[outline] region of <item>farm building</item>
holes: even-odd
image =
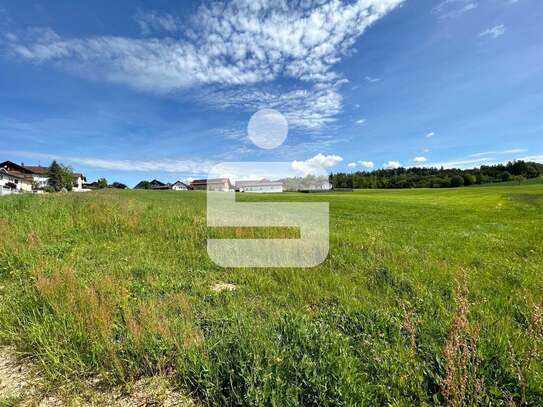
[[[283,192],[283,183],[280,181],[271,181],[264,179],[263,180],[249,181],[236,181],[236,189],[240,192],[268,193],[278,193]]]
[[[191,182],[190,187],[195,190],[201,190],[220,191],[228,192],[236,190],[231,183],[229,178],[220,178],[218,179],[207,179],[195,180]]]

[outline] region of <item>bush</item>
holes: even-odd
[[[450,182],[450,186],[453,187],[460,187],[464,185],[464,179],[462,176],[458,175],[453,175],[451,178]]]

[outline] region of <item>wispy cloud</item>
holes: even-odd
[[[0,8],[0,28],[5,27],[6,27],[11,23],[11,19],[6,9],[1,7]]]
[[[118,171],[137,172],[163,172],[200,174],[209,171],[215,163],[207,160],[182,160],[168,159],[146,160],[116,160],[88,157],[82,157],[22,151],[6,151],[8,154],[21,157],[28,159],[45,160],[57,160],[69,165],[76,166],[78,165],[88,167]]]
[[[430,138],[434,137],[435,133],[435,132],[432,131],[432,132],[427,133],[425,136],[425,138]]]
[[[112,160],[92,158],[70,157],[65,157],[68,162],[85,166],[96,168],[112,170],[136,172],[173,172],[184,173],[188,172],[193,173],[202,173],[207,171],[212,167],[212,162],[188,160],[172,160],[168,159],[160,160],[143,161],[121,160]]]
[[[506,27],[502,24],[486,29],[478,34],[479,37],[494,39],[496,39],[501,36],[505,34],[506,30]]]
[[[85,77],[119,83],[150,92],[172,92],[194,87],[220,86],[227,104],[253,104],[256,96],[237,91],[231,92],[230,87],[268,84],[279,78],[288,78],[300,81],[300,89],[280,89],[274,94],[270,93],[266,96],[277,104],[291,103],[295,108],[288,112],[293,123],[311,128],[321,127],[330,121],[342,108],[338,85],[341,81],[341,75],[334,71],[334,66],[339,63],[367,28],[403,2],[403,0],[362,0],[346,3],[339,0],[309,0],[294,4],[269,0],[257,1],[236,0],[229,2],[204,3],[183,27],[177,17],[139,10],[135,18],[144,33],[150,34],[159,30],[166,34],[164,38],[133,38],[112,36],[66,39],[47,29],[12,36],[9,45],[11,52],[25,59],[42,63],[53,61]],[[304,91],[314,100],[305,104],[300,99]],[[175,32],[177,37],[167,35]]]
[[[355,162],[351,162],[346,165],[350,168],[355,168],[357,167],[357,163]]]
[[[478,2],[474,0],[445,0],[435,5],[432,11],[436,14],[442,19],[459,17],[467,12],[471,11],[478,7]]]
[[[422,156],[418,156],[414,158],[413,161],[417,163],[423,163],[427,161],[427,158]]]
[[[539,155],[534,155],[521,158],[519,159],[525,161],[530,161],[534,162],[543,163],[543,154]]]
[[[479,157],[493,155],[498,155],[515,154],[522,153],[527,151],[526,149],[518,148],[513,148],[515,149],[511,149],[502,151],[490,151],[471,154],[467,157]]]
[[[374,83],[381,81],[381,79],[379,78],[367,76],[366,75],[365,79],[367,82]]]
[[[165,32],[170,34],[182,31],[182,23],[180,19],[168,14],[161,13],[154,11],[144,11],[139,8],[134,16],[134,19],[139,26],[142,34],[147,35],[159,32]]]
[[[224,88],[208,88],[199,92],[198,99],[211,106],[222,109],[233,108],[240,110],[252,111],[267,108],[273,108],[283,113],[291,127],[309,129],[319,129],[326,125],[336,121],[335,116],[343,109],[343,98],[340,92],[340,88],[346,82],[342,81],[333,81],[324,83],[317,83],[308,89],[300,88],[285,90],[269,86],[240,86]]]
[[[357,119],[356,123],[361,125],[365,123],[367,120],[363,118],[358,120]]]
[[[466,159],[437,162],[432,163],[425,165],[428,167],[434,167],[438,168],[442,167],[447,168],[461,168],[474,167],[483,163],[489,163],[494,161],[494,159],[489,157],[480,157],[482,158],[470,159]]]

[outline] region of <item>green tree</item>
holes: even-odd
[[[98,185],[98,189],[103,189],[108,187],[108,183],[106,179],[105,178],[101,178],[97,181]]]
[[[149,181],[142,181],[140,185],[140,188],[146,190],[147,190],[151,189],[151,185]]]
[[[48,190],[50,191],[57,192],[61,191],[64,186],[63,171],[61,165],[54,160],[51,164],[48,170],[47,177],[48,175]]]
[[[455,174],[450,179],[450,186],[453,187],[460,187],[464,185],[464,179],[462,176]]]
[[[517,182],[519,183],[517,184],[520,184],[526,180],[526,178],[522,175],[515,175],[517,176],[513,176],[513,180]]]
[[[464,185],[467,186],[469,186],[475,184],[476,180],[476,178],[472,175],[468,173],[464,173],[466,174],[463,174],[464,181]]]
[[[58,163],[55,159],[51,164],[48,170],[47,177],[48,175],[48,185],[47,190],[50,192],[58,192],[64,189],[70,192],[73,188],[73,172],[71,168]]]
[[[74,177],[72,168],[60,164],[62,177],[63,181],[63,189],[65,189],[68,191],[72,191],[74,182]]]
[[[508,171],[504,171],[500,176],[501,181],[504,182],[511,181],[513,177],[512,176]]]
[[[539,176],[539,171],[537,167],[531,163],[527,165],[526,177],[529,178],[534,178]]]

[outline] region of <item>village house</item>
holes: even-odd
[[[191,182],[190,187],[195,190],[200,190],[219,191],[228,192],[236,190],[231,183],[229,178],[220,178],[218,179],[205,179],[195,180]]]
[[[28,175],[20,172],[14,171],[9,170],[3,167],[0,167],[0,194],[8,194],[16,192],[32,192],[32,177]]]
[[[263,180],[241,181],[236,181],[236,190],[240,192],[268,193],[279,193],[283,192],[283,183],[280,181],[271,181],[264,179]]]
[[[24,191],[43,190],[48,186],[48,167],[38,166],[29,166],[22,163],[20,165],[10,161],[5,161],[0,164],[0,168],[3,168],[13,173],[17,173],[25,175],[27,180],[20,189]],[[84,182],[86,182],[86,178],[80,173],[73,173],[73,191],[80,192],[85,190],[83,186]]]
[[[170,184],[164,183],[156,179],[151,180],[153,181],[148,181],[144,180],[139,182],[134,188],[135,189],[142,189],[161,190],[166,190],[171,189],[171,185]]]
[[[190,186],[180,181],[176,181],[175,183],[171,185],[171,189],[177,191],[186,191],[190,190]]]

